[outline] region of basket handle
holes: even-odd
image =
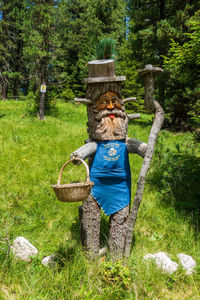
[[[60,170],[58,179],[57,184],[58,185],[60,185],[62,173],[65,167],[71,162],[75,160],[80,161],[84,165],[86,169],[86,173],[87,177],[86,178],[86,182],[90,183],[88,182],[90,182],[89,173],[89,168],[86,162],[80,158],[73,158],[71,159],[64,164]]]

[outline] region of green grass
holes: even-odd
[[[132,250],[129,260],[125,262],[113,262],[106,258],[91,261],[83,251],[81,245],[79,235],[78,204],[74,203],[69,204],[58,202],[50,186],[56,183],[59,171],[62,165],[69,159],[71,152],[80,147],[87,138],[87,119],[85,107],[71,104],[58,103],[55,112],[43,121],[25,115],[26,104],[22,102],[9,101],[0,103],[0,168],[1,194],[0,209],[1,216],[0,225],[0,233],[3,238],[6,225],[11,242],[18,236],[24,236],[39,249],[38,257],[27,263],[15,260],[12,255],[7,258],[6,253],[0,249],[0,299],[94,299],[199,299],[200,273],[199,213],[199,209],[183,210],[175,205],[175,201],[179,201],[174,195],[170,196],[170,191],[157,184],[163,175],[157,172],[164,164],[168,158],[163,155],[167,152],[172,153],[178,151],[177,146],[183,152],[190,151],[198,159],[199,153],[193,145],[191,134],[177,134],[165,131],[161,132],[152,166],[146,186],[136,226]],[[149,253],[154,253],[165,250],[177,262],[177,253],[184,253],[192,256],[197,262],[196,274],[187,277],[181,268],[173,275],[163,274],[152,265],[143,261],[143,256]],[[129,136],[147,142],[152,117],[144,115],[140,120],[136,120],[129,125]],[[83,166],[68,165],[63,174],[63,181],[73,181],[85,179],[85,171]],[[130,155],[130,162],[132,174],[132,200],[136,189],[136,184],[142,162],[140,157]],[[53,269],[44,267],[41,263],[42,258],[55,252],[60,258],[58,266]],[[103,247],[107,244],[108,218],[102,214],[102,226],[101,241]],[[163,177],[168,185],[167,177]]]

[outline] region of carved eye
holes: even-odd
[[[112,98],[112,103],[114,104],[119,103],[119,99],[115,97]]]
[[[102,99],[98,101],[97,104],[97,105],[100,109],[105,108],[105,105],[106,107],[109,103],[109,100],[105,99]]]
[[[102,100],[100,104],[105,105],[106,105],[110,102],[109,101],[105,99],[103,100]]]

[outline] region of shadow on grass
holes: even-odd
[[[169,151],[163,155],[160,161],[155,161],[153,171],[148,178],[149,182],[158,188],[162,195],[163,202],[167,205],[173,206],[176,210],[186,214],[190,213],[192,216],[191,222],[195,224],[197,220],[200,221],[200,158],[185,152],[171,152]]]
[[[57,250],[55,251],[56,255],[56,257],[55,261],[56,261],[58,266],[60,269],[64,267],[66,263],[70,261],[70,262],[74,261],[76,256],[77,256],[77,251],[76,247],[70,246],[71,247],[67,247],[67,245],[61,244]]]

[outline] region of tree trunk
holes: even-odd
[[[39,114],[39,118],[40,120],[44,120],[45,106],[45,93],[43,92],[41,92],[40,97],[40,101]]]
[[[13,90],[13,98],[16,99],[17,99],[19,95],[19,91],[20,83],[18,78],[16,78],[14,79]]]
[[[2,77],[1,86],[2,84],[1,91],[2,99],[4,102],[7,98],[8,88],[8,83],[6,78],[3,74],[2,76]]]
[[[44,86],[47,81],[47,57],[43,57],[40,62],[40,65],[39,69],[41,73],[40,78],[40,87],[43,83],[44,84]],[[46,100],[46,92],[40,92],[40,96],[39,111],[39,118],[40,120],[44,120],[45,111],[46,105],[45,98]]]

